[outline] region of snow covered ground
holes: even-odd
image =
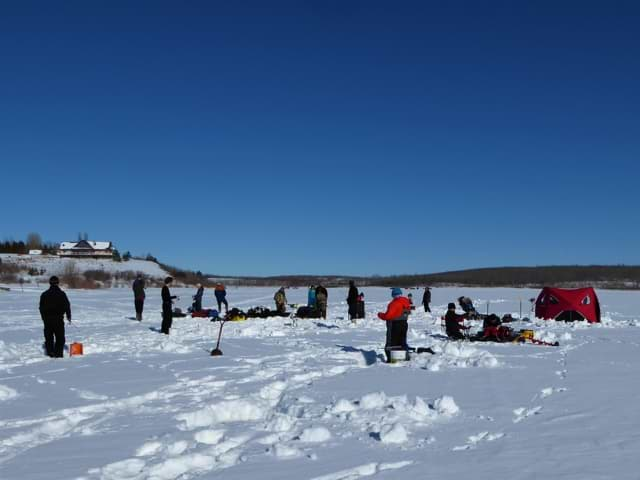
[[[602,325],[572,324],[538,321],[519,325],[536,330],[537,339],[560,341],[560,347],[511,344],[452,343],[443,338],[439,320],[448,302],[463,294],[473,297],[480,312],[488,301],[492,312],[518,314],[521,299],[525,315],[537,291],[516,289],[434,289],[431,315],[418,308],[410,319],[409,343],[414,346],[431,346],[437,353],[416,355],[408,363],[389,365],[381,362],[385,325],[373,314],[387,306],[389,289],[365,288],[368,318],[354,325],[346,320],[345,289],[330,289],[328,320],[256,319],[225,324],[221,346],[225,356],[209,357],[220,324],[203,319],[177,318],[169,337],[157,333],[160,323],[159,290],[148,290],[144,322],[135,322],[130,289],[69,291],[75,322],[67,328],[67,340],[84,343],[84,356],[52,360],[42,355],[42,326],[36,309],[40,290],[0,292],[0,479],[185,479],[189,478],[346,480],[363,478],[510,479],[640,479],[636,459],[640,446],[640,418],[636,404],[640,386],[640,292],[599,291],[603,314]],[[230,288],[230,305],[245,309],[259,305],[272,306],[273,288]],[[307,291],[298,288],[287,292],[290,303],[304,303]],[[183,297],[177,304],[186,310],[192,290],[174,290]],[[204,306],[214,306],[212,291],[207,291]],[[412,291],[418,301],[423,292]]]

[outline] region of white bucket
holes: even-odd
[[[402,349],[397,349],[399,350],[391,350],[389,351],[390,359],[390,363],[394,363],[408,360],[408,355],[407,351]]]

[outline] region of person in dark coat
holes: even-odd
[[[194,311],[198,312],[202,310],[202,300],[204,292],[204,288],[199,282],[197,285],[197,291],[195,295],[193,297],[194,302],[193,305],[193,311]]]
[[[363,292],[360,292],[357,298],[356,318],[361,319],[365,319],[366,314],[365,313],[365,297]]]
[[[134,302],[136,313],[136,320],[142,321],[142,315],[144,306],[145,296],[145,282],[141,274],[138,274],[136,278],[133,283],[132,288],[134,295]]]
[[[44,326],[45,349],[46,353],[49,357],[62,358],[65,342],[64,314],[71,323],[71,310],[69,301],[66,295],[59,287],[59,280],[57,276],[52,276],[49,281],[50,285],[49,289],[42,293],[40,300],[39,309]]]
[[[173,316],[172,307],[173,300],[178,297],[171,295],[169,287],[173,280],[172,276],[168,276],[165,280],[161,291],[162,305],[162,316],[161,333],[168,335],[172,324],[172,320]]]
[[[316,297],[316,307],[319,313],[321,318],[326,319],[327,315],[328,292],[326,288],[322,285],[318,285],[315,289]]]
[[[222,303],[225,305],[225,313],[228,313],[228,303],[226,299],[226,290],[223,284],[219,283],[215,287],[214,293],[217,301],[218,307],[218,311],[221,312]]]
[[[462,296],[458,298],[458,302],[463,311],[471,316],[476,315],[477,313],[474,306],[473,305],[473,301],[468,297]]]
[[[425,287],[425,290],[423,296],[422,302],[424,307],[425,313],[427,312],[431,312],[429,304],[430,304],[431,300],[431,291],[430,287]]]
[[[446,332],[448,337],[455,340],[459,340],[464,339],[464,335],[463,330],[467,330],[470,328],[463,325],[464,319],[468,318],[469,314],[467,313],[460,315],[455,312],[455,308],[456,308],[454,303],[449,303],[447,312],[445,316],[445,320]]]
[[[354,321],[357,317],[358,288],[357,289],[353,280],[352,279],[349,283],[348,295],[346,300],[348,305],[348,310],[349,320]]]

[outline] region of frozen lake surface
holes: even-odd
[[[354,325],[346,319],[346,289],[330,289],[327,320],[253,319],[225,324],[221,346],[223,357],[210,357],[220,325],[204,319],[176,318],[170,336],[160,335],[160,290],[148,289],[143,323],[135,322],[131,290],[68,291],[75,322],[67,327],[67,343],[78,341],[84,344],[84,356],[52,360],[42,354],[42,324],[37,309],[40,289],[0,293],[0,479],[187,479],[191,478],[352,480],[367,477],[379,479],[415,478],[456,479],[640,479],[636,461],[640,446],[640,421],[636,401],[640,391],[640,292],[598,291],[603,315],[602,325],[566,324],[539,320],[515,325],[536,330],[536,339],[561,342],[559,347],[513,344],[452,342],[443,337],[440,321],[447,303],[464,294],[473,298],[479,311],[518,315],[522,303],[523,316],[531,316],[529,299],[537,295],[538,290],[450,288],[433,289],[432,315],[418,307],[409,320],[409,345],[434,348],[436,355],[414,355],[409,363],[389,365],[382,362],[385,324],[374,316],[389,302],[389,288],[365,288],[367,318]],[[258,304],[273,307],[274,288],[229,288],[229,304],[245,310]],[[306,303],[306,289],[287,290],[289,303]],[[183,311],[191,304],[192,290],[176,289]],[[213,293],[206,291],[204,307],[214,307]],[[412,290],[415,303],[419,304],[423,290]]]

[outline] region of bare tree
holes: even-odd
[[[26,245],[27,243],[27,249],[31,250],[32,249],[41,249],[42,247],[42,241],[41,237],[38,233],[32,232],[27,235]]]

